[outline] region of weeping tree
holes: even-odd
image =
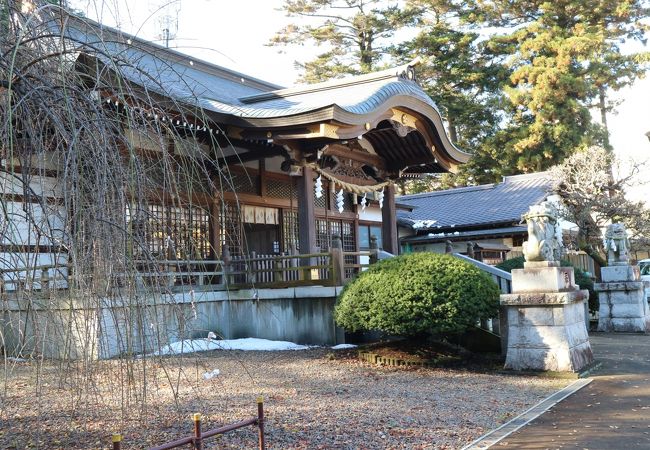
[[[148,272],[154,280],[163,280],[159,259],[197,259],[197,252],[208,252],[208,229],[184,229],[181,237],[172,243],[168,232],[152,214],[151,203],[181,209],[194,207],[196,195],[214,199],[231,185],[227,171],[208,162],[223,155],[211,127],[215,127],[190,98],[178,103],[160,82],[127,58],[129,53],[114,50],[120,44],[113,34],[104,35],[92,24],[70,16],[57,2],[4,0],[0,4],[0,187],[0,232],[3,247],[0,266],[5,291],[0,310],[0,348],[5,365],[5,388],[0,397],[0,405],[7,406],[7,384],[11,374],[9,356],[33,358],[38,392],[43,365],[51,365],[44,356],[56,356],[62,387],[76,382],[69,395],[70,410],[92,415],[99,395],[105,388],[119,393],[120,405],[104,405],[117,423],[131,423],[134,413],[145,412],[153,391],[148,373],[161,368],[175,393],[186,379],[182,363],[174,359],[139,358],[135,355],[184,336],[187,323],[195,318],[194,299],[176,304],[167,283],[155,282],[143,286],[139,272]],[[120,356],[115,365],[105,366],[94,360],[103,350]],[[101,333],[115,333],[116,348],[102,349]],[[114,371],[99,384],[96,377],[106,374],[105,370]],[[73,22],[82,33],[66,31]],[[34,408],[41,408],[37,395]]]

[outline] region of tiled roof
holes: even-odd
[[[191,103],[211,111],[246,118],[271,118],[299,114],[333,106],[352,114],[367,114],[384,105],[391,97],[402,95],[412,97],[437,110],[436,105],[418,84],[402,76],[406,66],[366,75],[287,89],[192,57],[122,32],[113,28],[84,19],[72,18],[64,32],[81,49],[97,57],[110,67],[115,63],[116,57],[122,61],[120,73],[132,81],[155,92],[173,96],[176,100]]]
[[[400,225],[410,226],[415,230],[437,230],[455,228],[463,228],[491,224],[517,224],[530,205],[540,203],[549,195],[550,181],[547,172],[537,173],[505,177],[502,183],[466,187],[397,197],[398,202],[413,206],[411,213],[403,213],[398,216]]]
[[[489,236],[507,236],[527,233],[527,227],[523,225],[521,226],[516,226],[465,231],[457,231],[437,232],[433,230],[429,233],[421,235],[405,237],[399,240],[403,243],[424,243],[443,242],[447,240],[464,240],[478,238],[485,238]]]
[[[375,127],[389,116],[394,108],[403,108],[422,118],[423,132],[421,139],[416,136],[399,137],[394,130],[386,134],[379,127],[371,130],[379,133],[367,133],[367,139],[376,138],[378,145],[387,147],[382,156],[389,161],[392,154],[411,155],[404,162],[409,171],[428,170],[432,171],[447,170],[470,159],[470,155],[455,147],[447,135],[441,115],[433,101],[416,82],[412,63],[378,72],[288,89],[206,62],[86,19],[70,16],[63,31],[67,43],[92,64],[94,58],[124,79],[146,90],[187,106],[195,106],[208,113],[215,122],[247,130],[258,129],[266,130],[287,127],[299,128],[308,124],[329,123],[341,125],[341,135],[335,134],[335,138],[363,129],[371,122]],[[52,26],[57,32],[61,29],[57,21]],[[390,142],[394,134],[400,146]]]

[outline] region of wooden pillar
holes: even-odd
[[[316,245],[316,231],[315,222],[313,169],[307,167],[303,167],[302,176],[298,178],[297,188],[298,206],[299,249],[301,254],[305,254],[314,253]]]
[[[259,192],[258,192],[261,197],[266,197],[267,193],[266,189],[267,185],[266,168],[265,161],[264,157],[258,160],[258,167],[259,171],[258,175],[259,187]]]
[[[222,250],[221,247],[220,216],[220,199],[215,195],[210,205],[210,242],[212,247],[213,259],[220,259]]]
[[[383,250],[392,254],[396,255],[399,253],[397,228],[397,224],[395,200],[395,188],[393,184],[389,184],[384,190],[384,197],[382,211],[382,230]]]

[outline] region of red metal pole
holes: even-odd
[[[201,414],[196,412],[193,416],[194,426],[194,438],[193,445],[195,450],[202,450],[202,446],[201,425]]]
[[[112,435],[113,450],[119,450],[121,449],[121,445],[122,437],[121,435],[117,433]]]
[[[264,424],[263,398],[262,396],[259,396],[257,400],[258,410],[258,417],[259,439],[259,450],[265,450]]]

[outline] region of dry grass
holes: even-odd
[[[163,365],[150,361],[141,361],[131,368],[118,361],[100,362],[86,382],[92,386],[83,395],[74,387],[85,381],[76,378],[85,371],[73,366],[68,372],[72,378],[62,380],[56,365],[42,364],[37,391],[35,363],[12,363],[2,402],[0,448],[108,448],[112,431],[119,430],[125,435],[124,448],[142,448],[186,435],[191,429],[190,413],[204,413],[206,429],[254,416],[256,412],[256,397],[263,394],[268,418],[267,437],[270,448],[458,448],[519,413],[569,382],[565,380],[510,376],[444,369],[382,368],[362,363],[351,357],[332,357],[329,350],[316,349],[307,351],[267,352],[215,352],[184,358],[174,370],[170,361]],[[251,427],[208,442],[207,448],[255,448],[257,430]],[[202,374],[217,368],[222,372],[218,377],[204,381]],[[146,392],[138,381],[146,374]]]

